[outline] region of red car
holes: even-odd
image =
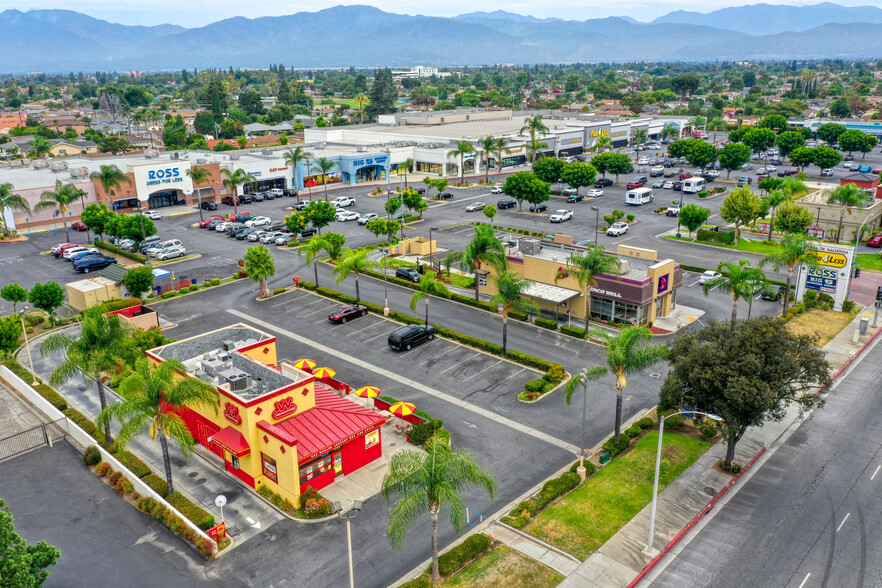
[[[684,180],[688,179],[692,177],[692,174],[686,173],[681,173],[678,177],[679,180]]]
[[[359,304],[360,305],[352,305],[342,306],[329,313],[328,318],[331,322],[345,324],[348,320],[368,315],[367,314],[367,307]]]
[[[224,220],[226,217],[219,215],[213,215],[208,218],[200,221],[199,226],[201,228],[206,228],[214,220]]]
[[[76,221],[70,225],[70,228],[80,232],[89,230],[88,229],[88,228],[84,223],[80,221]]]
[[[872,247],[882,248],[882,233],[869,238],[866,242],[866,245]]]
[[[640,182],[632,182],[634,181],[630,182],[626,185],[626,189],[630,190],[642,187],[644,184]]]
[[[871,173],[877,175],[878,175],[882,174],[882,167],[877,167],[873,169]]]
[[[56,258],[60,258],[65,251],[73,247],[80,247],[83,245],[77,244],[70,243],[63,245],[54,253]]]

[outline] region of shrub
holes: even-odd
[[[103,444],[104,440],[104,435],[98,431],[94,424],[83,415],[74,409],[68,408],[62,411],[67,417],[92,437],[99,441],[99,444]]]
[[[558,364],[553,364],[542,378],[553,385],[556,385],[563,381],[566,375],[566,373],[562,366]]]
[[[104,477],[108,475],[112,472],[112,468],[107,462],[101,462],[96,465],[95,472],[98,476]]]
[[[578,338],[583,339],[585,338],[585,333],[584,329],[579,328],[566,325],[562,325],[560,328],[560,332],[564,334]]]
[[[552,366],[552,363],[536,357],[513,350],[508,350],[508,357],[513,360],[524,365],[538,369],[546,373]],[[500,349],[499,353],[501,353],[501,346],[496,346]]]
[[[32,334],[34,331],[34,327],[27,326],[25,330],[26,334]]]
[[[96,247],[139,262],[144,263],[147,258],[143,255],[125,250],[110,243],[102,241],[96,241],[94,245]]]
[[[499,520],[506,524],[515,528],[520,528],[526,525],[529,521],[529,517],[519,516],[504,516]]]
[[[39,325],[45,322],[45,317],[41,314],[27,314],[22,317],[27,326],[34,326]]]
[[[123,478],[123,473],[116,471],[114,471],[107,476],[108,481],[112,486],[116,486],[119,481]]]
[[[401,585],[399,588],[432,588],[433,584],[432,580],[426,576],[420,576],[412,580]]]
[[[304,508],[304,513],[309,518],[319,518],[332,515],[334,511],[332,506],[329,500],[323,497],[313,497],[308,499],[307,498]]]
[[[540,378],[529,381],[525,384],[525,389],[529,392],[540,392],[544,387],[546,383],[545,379]]]
[[[52,388],[44,384],[38,384],[35,388],[38,393],[57,409],[62,411],[62,412],[69,408],[65,399]],[[26,381],[31,381],[30,379]]]
[[[476,337],[464,334],[442,327],[436,326],[438,335],[455,340],[459,342],[494,354],[501,355],[502,351],[501,345],[485,341]],[[508,351],[508,357],[522,363],[514,357],[518,352],[512,351]]]
[[[602,447],[613,455],[619,454],[628,448],[631,442],[631,438],[627,435],[621,435],[618,445],[614,443],[614,437],[605,442]]]
[[[268,499],[272,497],[273,493],[273,492],[268,486],[264,485],[262,485],[257,490],[260,495]]]
[[[848,313],[852,313],[856,311],[857,305],[855,301],[846,299],[842,305],[842,311]]]
[[[734,231],[715,231],[707,229],[699,229],[696,234],[697,240],[701,241],[712,242],[730,245],[734,243]]]
[[[527,321],[529,314],[526,312],[515,310],[509,310],[509,318],[521,321]]]
[[[584,463],[586,470],[586,476],[591,476],[596,470],[596,465],[587,459]],[[577,461],[570,467],[570,472],[577,473],[577,468],[581,465],[581,461]]]
[[[237,279],[245,278],[249,277],[247,271],[243,268],[237,270],[235,276],[236,274]]]
[[[631,213],[632,214],[627,214],[626,218],[628,222],[632,222],[635,220],[636,216],[635,214]]]
[[[144,478],[152,473],[149,467],[142,461],[128,451],[119,451],[113,454],[132,474],[139,478]]]
[[[711,419],[705,418],[699,426],[699,430],[701,434],[706,440],[710,440],[714,438],[717,434],[718,430],[716,423]]]
[[[533,321],[536,325],[546,329],[555,330],[557,329],[557,322],[553,320],[547,319],[542,317],[538,317]]]
[[[178,292],[179,291],[172,290],[167,292],[166,292],[161,295],[161,298],[166,299],[168,299],[177,296]]]
[[[642,430],[639,426],[635,425],[625,430],[625,435],[632,439],[635,438],[641,434]]]
[[[459,570],[465,565],[487,550],[491,546],[492,542],[488,536],[483,534],[476,534],[467,538],[464,542],[445,553],[439,557],[439,572],[444,576],[448,576]]]
[[[419,447],[423,447],[429,440],[443,425],[443,421],[434,418],[433,420],[413,426],[408,434],[408,438],[410,443]]]
[[[174,492],[172,495],[168,496],[167,501],[179,511],[183,515],[203,530],[206,530],[215,525],[215,517],[199,507],[178,492]]]
[[[211,285],[214,286],[219,285],[220,283],[220,279],[218,278],[215,278],[211,279]]]
[[[654,423],[651,417],[645,417],[637,421],[636,425],[643,429],[648,429],[653,427]]]
[[[82,458],[85,465],[90,466],[94,466],[101,462],[101,454],[99,449],[95,445],[91,445],[86,448],[83,454]]]
[[[130,494],[134,492],[134,488],[132,484],[129,480],[124,478],[120,481],[119,486],[119,490],[123,494]]]
[[[724,471],[731,474],[740,474],[743,470],[743,466],[741,463],[733,461],[728,467],[725,463],[725,460],[718,461],[718,466]]]
[[[698,197],[700,198],[704,198],[708,196],[708,191],[706,190],[702,190],[698,192]]]
[[[287,288],[281,287],[273,290],[272,293],[274,295],[278,295],[283,293],[287,290],[285,289]]]
[[[166,497],[168,493],[167,481],[154,474],[150,474],[141,479],[162,497]]]
[[[675,415],[665,419],[665,424],[667,428],[671,430],[677,428],[683,424],[684,419],[683,415]]]

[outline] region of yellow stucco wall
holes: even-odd
[[[277,365],[277,358],[275,340],[260,344],[250,349],[244,350],[236,350],[241,353],[266,365]]]

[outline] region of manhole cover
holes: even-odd
[[[232,537],[234,537],[240,534],[241,534],[241,529],[235,526],[232,527],[228,527],[225,532]]]
[[[187,477],[194,478],[198,476],[198,472],[194,471],[195,472],[190,472]]]
[[[205,478],[198,478],[200,479],[196,480],[198,484],[203,484],[208,480]]]
[[[661,374],[653,372],[648,375],[653,378],[659,379],[663,376]]]
[[[717,490],[711,487],[707,486],[703,488],[703,492],[710,496],[714,496],[717,494]]]

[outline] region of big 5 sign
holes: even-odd
[[[135,187],[139,200],[144,201],[148,200],[150,194],[164,190],[180,190],[185,193],[192,192],[193,187],[192,182],[186,172],[191,167],[188,161],[161,163],[155,163],[138,166],[133,166],[133,174],[135,178]]]

